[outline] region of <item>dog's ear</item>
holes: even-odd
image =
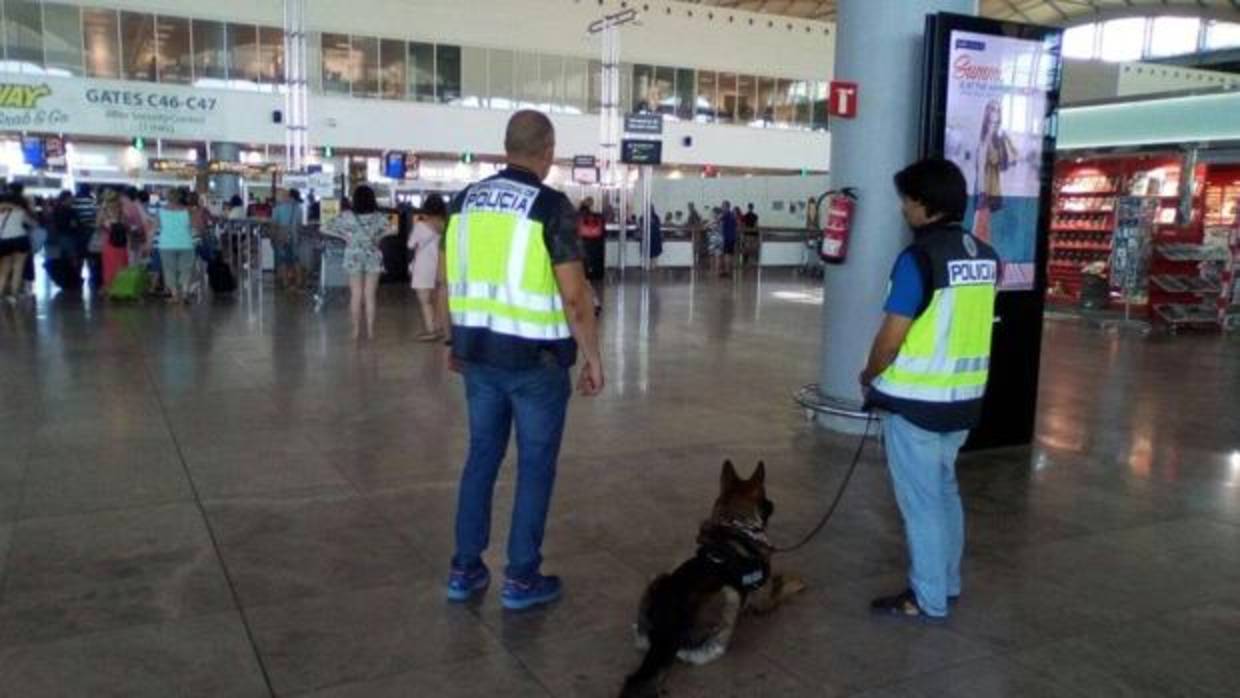
[[[765,479],[765,465],[764,461],[759,461],[755,470],[749,481],[751,484],[764,485]]]
[[[741,481],[737,473],[733,464],[730,460],[725,460],[722,467],[721,480],[721,488],[723,492],[727,492],[731,491],[737,487]]]

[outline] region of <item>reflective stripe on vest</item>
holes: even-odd
[[[548,253],[542,238],[542,223],[527,217],[528,207],[523,210],[467,209],[451,217],[446,234],[446,265],[452,325],[488,329],[497,333],[533,340],[554,340],[571,338],[571,334]],[[501,186],[507,191],[524,185],[505,181]]]
[[[989,370],[995,287],[993,283],[974,283],[937,289],[927,310],[914,321],[895,361],[874,381],[874,387],[888,396],[912,400],[945,403],[980,399],[984,394]]]

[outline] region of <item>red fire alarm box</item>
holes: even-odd
[[[859,95],[859,89],[857,83],[841,81],[831,81],[828,105],[828,112],[830,116],[842,118],[854,118],[857,114]]]

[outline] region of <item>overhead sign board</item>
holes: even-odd
[[[661,164],[662,142],[657,140],[633,139],[622,139],[621,162],[626,164],[649,165],[656,165]]]
[[[592,168],[597,166],[596,157],[592,155],[578,155],[573,157],[573,168]]]
[[[627,114],[624,118],[624,129],[626,133],[634,134],[653,135],[661,135],[663,132],[663,115],[658,113],[637,113],[635,114]]]

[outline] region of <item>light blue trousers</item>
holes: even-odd
[[[911,561],[909,582],[923,611],[932,616],[947,616],[948,610],[947,597],[959,595],[961,588],[961,563],[964,541],[963,509],[955,473],[956,457],[968,434],[968,430],[942,433],[925,430],[896,414],[886,414],[883,421],[885,447],[896,499],[904,521]]]

